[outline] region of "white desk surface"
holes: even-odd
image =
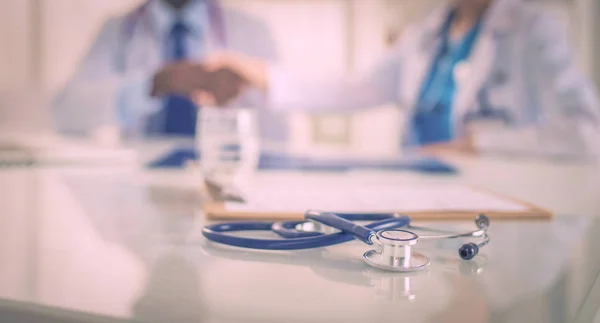
[[[0,168],[0,321],[5,322],[329,322],[586,322],[592,321],[600,302],[600,251],[600,178],[597,166],[593,164],[493,158],[449,157],[463,171],[458,176],[436,176],[405,172],[336,174],[275,172],[257,174],[256,182],[316,181],[325,185],[344,185],[361,181],[378,183],[405,182],[443,182],[475,184],[537,204],[559,214],[555,220],[547,222],[493,222],[490,229],[492,242],[475,261],[463,262],[456,257],[457,244],[451,242],[421,247],[434,258],[429,272],[408,275],[387,273],[371,269],[360,259],[367,246],[357,242],[322,250],[271,253],[229,249],[208,244],[199,233],[203,220],[195,193],[197,179],[184,171],[167,170],[157,171],[105,167],[87,168]],[[164,150],[165,145],[143,147],[145,159]],[[470,228],[469,223],[451,224]]]

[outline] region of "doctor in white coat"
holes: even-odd
[[[109,19],[104,25],[87,55],[72,78],[54,100],[53,113],[56,127],[63,133],[81,135],[86,135],[107,126],[116,127],[125,135],[163,135],[194,136],[197,108],[186,96],[184,87],[194,86],[194,82],[206,83],[201,62],[211,52],[229,50],[273,62],[277,59],[276,46],[266,26],[261,22],[241,12],[223,6],[216,0],[149,0],[128,14]],[[268,111],[261,111],[259,119],[264,125],[261,130],[264,136],[278,139],[285,136],[285,123],[283,117]],[[264,103],[264,95],[255,90],[230,103],[237,106],[250,107]],[[151,93],[161,93],[166,95],[151,95]]]
[[[487,152],[527,153],[558,156],[594,156],[600,143],[599,129],[599,104],[592,83],[577,70],[571,48],[557,22],[534,5],[517,0],[453,0],[430,14],[427,18],[408,28],[392,52],[378,63],[367,75],[355,81],[333,80],[304,82],[286,72],[284,68],[242,54],[221,53],[208,59],[213,66],[227,66],[241,74],[254,85],[268,93],[271,107],[275,109],[289,109],[349,111],[394,102],[405,109],[406,120],[403,142],[405,146],[425,146]]]

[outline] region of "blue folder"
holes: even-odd
[[[391,160],[377,161],[345,158],[335,159],[326,159],[294,156],[280,153],[263,152],[260,157],[258,168],[262,170],[291,170],[314,171],[335,171],[342,172],[357,169],[368,169],[400,171],[405,170],[430,173],[453,174],[457,173],[458,169],[450,164],[437,158],[419,156],[407,157]],[[197,160],[198,155],[193,148],[177,148],[149,164],[148,168],[182,168],[188,160]]]

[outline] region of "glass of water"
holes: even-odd
[[[252,109],[240,108],[211,108],[205,107],[199,111],[196,133],[196,147],[200,155],[199,165],[204,175],[224,186],[230,186],[243,187],[252,176],[257,168],[260,154],[259,139],[256,111]]]

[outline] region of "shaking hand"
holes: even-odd
[[[208,76],[208,70],[202,65],[197,63],[185,61],[180,61],[178,62],[170,63],[161,68],[154,76],[151,94],[152,97],[158,97],[170,95],[190,96],[196,89],[205,88]]]
[[[203,105],[213,105],[222,106],[239,96],[246,86],[247,82],[240,74],[225,66],[208,66],[203,63],[184,61],[169,64],[165,66],[154,75],[153,84],[151,95],[154,97],[159,97],[169,95],[178,95],[192,98],[201,96],[202,100],[194,100]]]
[[[217,53],[207,58],[204,63],[209,69],[213,69],[225,68],[229,69],[243,77],[251,86],[266,90],[268,87],[267,64],[265,61],[248,56],[240,53],[230,52],[220,52],[222,53]]]

